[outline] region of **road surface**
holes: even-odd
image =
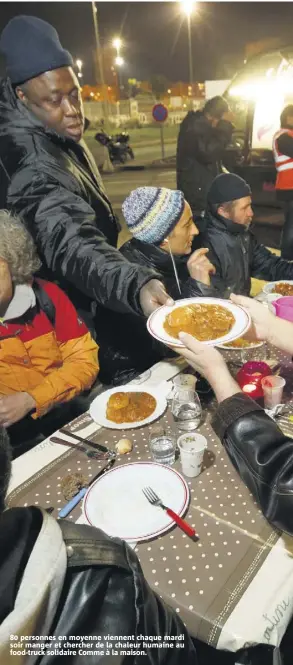
[[[129,233],[122,216],[121,207],[124,200],[129,193],[134,189],[140,186],[156,186],[161,187],[176,188],[176,174],[175,170],[159,169],[147,169],[140,171],[120,171],[102,177],[115,212],[119,217],[122,229],[119,239],[119,244],[123,244],[129,238]],[[282,223],[282,211],[255,207],[255,217],[254,232],[259,241],[272,248],[279,248]]]
[[[151,162],[162,158],[162,150],[159,142],[156,144],[146,145],[146,144],[134,146],[135,161],[129,161],[128,163],[136,165],[143,164],[147,164]],[[98,164],[99,164],[100,160],[103,153],[100,146],[96,140],[92,137],[86,137],[86,141],[88,145]],[[164,149],[165,157],[175,156],[176,152],[176,142],[171,143],[166,143]]]

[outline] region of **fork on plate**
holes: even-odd
[[[184,520],[176,513],[171,509],[164,505],[158,496],[151,487],[147,487],[142,489],[144,495],[151,505],[155,506],[160,507],[166,511],[167,513],[182,530],[190,537],[195,540],[198,540],[198,535],[194,528],[193,528]]]

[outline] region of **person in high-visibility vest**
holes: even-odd
[[[276,187],[277,198],[284,203],[285,219],[282,235],[281,244],[281,256],[288,260],[293,260],[293,106],[292,104],[285,107],[282,112],[280,117],[281,125],[281,129],[276,132],[273,139],[273,150],[276,168],[277,172]]]

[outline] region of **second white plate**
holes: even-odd
[[[167,403],[164,394],[160,394],[160,391],[146,385],[141,386],[125,385],[107,390],[96,397],[91,404],[89,410],[91,416],[96,423],[107,428],[122,430],[140,427],[152,422],[161,416],[167,408]],[[144,392],[153,396],[156,401],[156,407],[153,413],[143,420],[135,422],[117,424],[107,419],[106,414],[108,401],[110,396],[118,392]]]
[[[151,505],[142,492],[143,488],[149,486],[156,492],[163,503],[182,517],[188,506],[190,497],[188,485],[180,473],[171,467],[149,462],[141,462],[122,465],[112,469],[98,479],[89,488],[83,502],[83,514],[88,524],[100,528],[105,531],[108,535],[121,538],[127,541],[136,541],[147,540],[160,535],[174,526],[174,522],[162,508]]]

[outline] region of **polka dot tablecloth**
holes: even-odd
[[[216,406],[212,400],[204,410],[204,420],[199,430],[208,440],[208,449],[205,455],[203,471],[199,477],[187,480],[190,492],[190,505],[185,517],[198,532],[200,540],[194,543],[177,527],[151,542],[140,543],[136,548],[144,573],[150,585],[181,617],[191,634],[212,645],[217,647],[224,626],[250,589],[278,540],[280,535],[272,529],[263,517],[251,494],[241,481],[210,425],[212,413]],[[79,470],[90,479],[103,467],[100,461],[87,458],[84,453],[69,449],[63,455],[15,490],[9,497],[9,505],[39,505],[44,507],[55,506],[54,516],[66,502],[61,494],[61,479],[68,473]],[[131,453],[117,459],[116,465],[151,459],[148,443],[149,427],[125,431],[125,436],[132,439],[133,449]],[[124,434],[120,431],[100,429],[91,438],[112,448]],[[160,420],[168,429],[176,429],[171,414],[168,409]],[[247,643],[247,636],[241,633],[243,627],[239,626],[237,648]],[[283,367],[287,380],[288,396],[292,387],[292,371]],[[81,516],[81,508],[79,504],[68,518],[75,521]],[[293,433],[293,426],[287,418],[285,427]],[[288,362],[288,357],[277,354],[280,362]],[[174,465],[180,472],[180,463],[178,459]],[[253,635],[252,641],[261,642],[260,638]],[[220,648],[232,648],[227,643]],[[233,628],[228,639],[233,638]]]

